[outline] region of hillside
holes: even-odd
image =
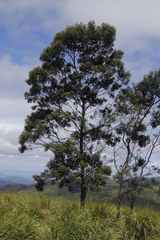
[[[86,199],[87,202],[110,202],[114,204],[117,204],[118,190],[118,184],[116,183],[111,179],[109,179],[108,183],[105,187],[101,187],[101,191],[97,192],[94,192],[88,191]],[[44,187],[44,191],[40,192],[39,193],[33,185],[29,188],[22,190],[21,193],[47,195],[51,197],[62,197],[66,199],[80,201],[80,191],[75,193],[69,193],[66,187],[60,188],[59,188],[58,184],[53,184],[55,185],[48,185]],[[136,201],[134,206],[145,207],[150,207],[154,209],[156,209],[155,208],[160,210],[160,200],[158,194],[158,187],[153,187],[155,188],[145,189],[142,193],[142,194],[137,197]],[[129,206],[129,202],[127,198],[123,197],[122,201],[122,205],[127,206]]]
[[[13,192],[17,192],[28,189],[29,187],[28,186],[23,184],[10,183],[8,184],[7,184],[3,186],[0,187],[0,193]]]
[[[156,210],[156,213],[152,210],[148,208],[136,208],[132,214],[128,208],[122,206],[121,215],[118,219],[116,216],[117,211],[116,206],[108,203],[101,203],[101,204],[90,202],[86,204],[84,209],[81,209],[79,201],[72,201],[60,198],[53,198],[42,195],[18,194],[8,193],[0,195],[0,201],[1,205],[0,212],[0,238],[4,240],[13,239],[48,240],[58,239],[61,240],[87,240],[91,239],[94,240],[104,240],[108,239],[117,240],[124,240],[159,239],[160,233],[160,226],[159,222],[160,216],[160,212]]]
[[[11,183],[4,186],[0,186],[0,193],[11,192],[17,192],[30,194],[34,194],[47,195],[51,197],[62,197],[65,199],[75,200],[80,201],[80,189],[77,188],[75,192],[71,193],[69,193],[66,187],[60,188],[59,187],[57,183],[53,185],[48,184],[48,185],[44,187],[44,191],[40,192],[37,192],[36,188],[32,185],[28,186],[24,184],[19,184]],[[118,192],[118,184],[111,179],[109,179],[107,184],[105,187],[101,187],[101,191],[98,192],[94,192],[88,191],[86,199],[87,202],[110,202],[116,205],[117,204]],[[147,208],[148,206],[154,209],[159,209],[160,211],[160,199],[158,195],[158,187],[148,189],[144,189],[143,193],[137,197],[134,207],[137,206],[142,207],[146,206]],[[122,200],[122,205],[126,206],[130,206],[128,199],[124,196]]]

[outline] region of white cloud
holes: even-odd
[[[15,63],[13,63],[8,55],[4,55],[0,60],[0,85],[1,83],[0,94],[1,98],[4,97],[10,98],[13,97],[22,97],[22,96],[24,92],[27,88],[27,84],[25,83],[25,79],[27,79],[30,68],[29,66],[21,66]]]
[[[91,20],[95,20],[97,24],[101,24],[103,22],[107,22],[116,27],[118,34],[118,38],[121,44],[125,46],[129,39],[134,45],[141,47],[143,44],[140,39],[144,39],[147,37],[160,37],[160,32],[158,31],[160,18],[159,12],[160,4],[159,0],[150,1],[148,0],[136,0],[132,1],[124,0],[118,1],[120,0],[80,0],[82,1],[68,0],[62,1],[51,0],[41,1],[43,0],[25,1],[18,0],[12,1],[13,0],[6,1],[4,0],[0,2],[1,24],[5,24],[9,32],[17,31],[18,36],[22,33],[32,33],[31,36],[27,36],[28,39],[35,36],[39,30],[44,33],[53,36],[55,32],[63,28],[69,24],[74,24],[77,22],[81,22],[86,23]],[[134,42],[136,38],[137,42]]]
[[[50,31],[52,26],[52,32],[53,30],[53,24],[58,23],[60,20],[61,15],[62,11],[60,11],[62,8],[62,1],[50,0],[42,1],[44,0],[33,0],[35,1],[29,0],[25,1],[17,0],[11,1],[13,0],[7,0],[9,1],[2,0],[0,3],[0,12],[2,21],[1,22],[2,25],[6,25],[11,35],[17,32],[18,36],[15,35],[14,37],[22,36],[21,33],[29,33],[33,30],[32,35],[28,36],[29,37],[34,37],[37,31],[40,30],[45,32],[48,30]],[[49,28],[47,27],[50,26]]]
[[[12,129],[22,129],[22,127],[24,124],[24,119],[26,118],[27,114],[31,113],[31,111],[30,104],[27,103],[22,96],[22,98],[6,99],[8,98],[0,98],[1,105],[0,106],[1,115],[0,128]],[[7,128],[6,127],[7,125]]]
[[[65,2],[65,7],[61,10],[68,14],[68,16],[73,21],[77,21],[77,22],[81,21],[86,23],[90,20],[95,20],[99,25],[103,22],[107,22],[119,29],[121,29],[123,35],[128,35],[135,36],[139,35],[144,36],[144,34],[148,36],[155,35],[160,36],[159,30],[157,31],[159,24],[160,17],[159,12],[160,4],[159,0],[154,0],[154,2],[147,0],[140,0],[142,1],[136,0],[132,1],[124,0],[118,1],[120,0],[99,0],[101,1],[93,0],[89,0],[87,1],[83,0],[79,1],[69,0]]]
[[[43,171],[47,163],[50,159],[52,155],[50,152],[44,153],[43,149],[35,149],[31,151],[28,151],[23,154],[19,153],[18,149],[19,145],[18,142],[19,136],[21,132],[23,129],[16,128],[14,129],[15,126],[11,126],[11,128],[10,129],[8,125],[5,126],[7,127],[3,128],[0,125],[0,161],[1,171],[6,169],[11,170],[15,170],[19,169],[23,170],[30,171],[35,174],[40,172]]]
[[[152,1],[148,0],[136,0],[132,1],[124,0],[83,0],[79,1],[71,0],[33,0],[28,0],[24,1],[18,0],[0,0],[0,28],[2,36],[0,40],[0,103],[0,162],[1,166],[18,166],[30,169],[38,169],[45,166],[46,162],[50,159],[51,153],[44,153],[42,149],[27,152],[22,155],[18,151],[18,138],[24,126],[24,120],[31,110],[29,105],[24,99],[24,92],[28,91],[28,87],[24,80],[28,78],[28,72],[39,63],[38,59],[40,54],[46,46],[50,44],[55,33],[64,29],[68,25],[74,24],[79,22],[86,23],[91,20],[95,20],[97,26],[103,22],[108,23],[116,27],[117,33],[116,48],[124,50],[124,61],[127,70],[130,70],[133,76],[132,81],[138,81],[142,79],[143,75],[148,73],[150,70],[159,68],[160,56],[160,35],[159,28],[160,16],[159,12],[160,6],[160,1],[156,0]]]

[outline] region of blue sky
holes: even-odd
[[[81,22],[85,24],[89,21],[94,20],[98,26],[103,22],[109,23],[117,28],[117,37],[114,48],[124,50],[124,55],[123,60],[125,64],[125,68],[132,73],[131,82],[137,82],[142,80],[144,74],[148,74],[149,70],[158,70],[160,66],[160,13],[159,15],[160,4],[159,0],[100,0],[1,0],[0,3],[0,103],[0,172],[6,169],[14,169],[30,171],[36,173],[42,171],[50,157],[50,153],[44,153],[43,149],[25,152],[23,155],[18,152],[18,138],[24,126],[24,120],[31,111],[29,106],[24,99],[24,92],[28,90],[25,80],[28,76],[28,72],[34,67],[40,64],[39,57],[44,48],[50,44],[56,32],[64,29],[68,25],[73,25]],[[153,159],[160,166],[155,155]]]

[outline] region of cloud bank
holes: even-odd
[[[97,25],[106,22],[116,27],[117,31],[117,38],[115,43],[115,47],[124,51],[124,61],[126,69],[130,71],[132,75],[131,82],[137,82],[142,79],[144,74],[146,74],[151,70],[159,69],[160,55],[160,33],[159,29],[160,17],[159,11],[160,7],[160,1],[138,0],[131,1],[125,0],[83,0],[79,1],[71,0],[48,0],[44,1],[40,0],[1,0],[0,4],[0,96],[0,163],[1,169],[14,168],[21,168],[32,169],[36,171],[42,171],[46,163],[52,155],[39,150],[25,153],[24,155],[19,154],[18,149],[18,138],[24,126],[24,120],[31,111],[29,106],[24,99],[24,92],[28,91],[28,87],[24,80],[28,78],[28,72],[34,67],[40,64],[39,58],[40,54],[46,46],[50,44],[56,32],[64,29],[68,25],[72,25],[76,23],[87,23],[91,20],[95,21]]]

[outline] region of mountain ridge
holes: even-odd
[[[0,175],[0,186],[4,186],[10,183],[23,184],[28,186],[34,184],[34,181],[32,181],[27,178],[25,178],[21,176],[15,176],[17,175],[9,176],[3,176],[2,174],[2,178],[0,173]]]

